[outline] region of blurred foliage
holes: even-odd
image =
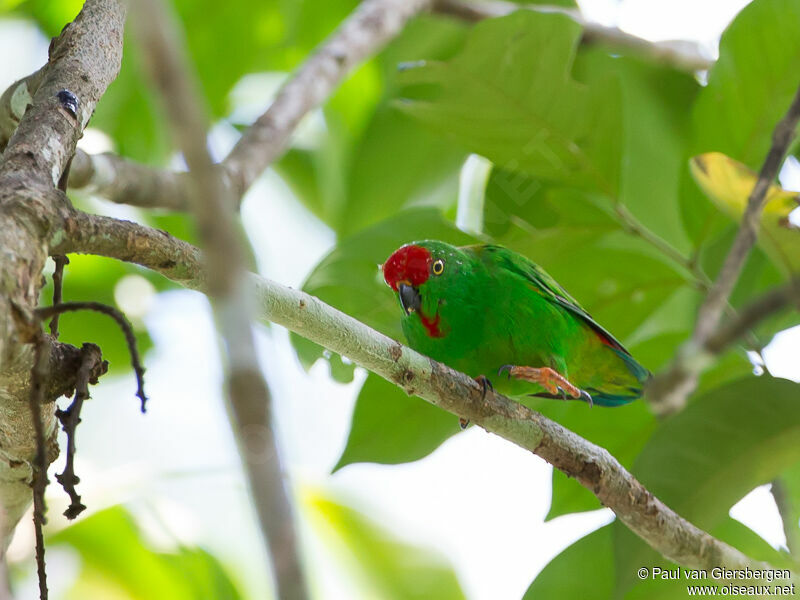
[[[800,3],[795,0],[756,0],[745,7],[721,37],[720,56],[703,85],[696,78],[618,48],[581,44],[581,28],[563,15],[525,11],[471,25],[437,15],[421,15],[379,53],[356,69],[304,125],[275,169],[304,207],[337,234],[337,244],[309,275],[303,289],[397,340],[401,338],[398,301],[383,283],[378,267],[395,248],[414,239],[436,238],[458,244],[489,241],[506,245],[541,264],[652,371],[660,370],[689,335],[709,281],[715,278],[733,239],[743,203],[770,142],[773,127],[785,111],[798,84]],[[796,314],[785,313],[760,323],[749,339],[720,357],[704,375],[686,410],[658,423],[643,402],[610,410],[532,398],[530,406],[609,451],[671,507],[752,556],[779,564],[787,558],[728,515],[729,508],[751,489],[779,476],[793,502],[795,528],[800,504],[799,391],[796,383],[753,375],[744,350],[765,345],[777,331],[797,322]],[[243,129],[249,123],[231,93],[247,74],[267,73],[270,82],[254,86],[258,106],[266,107],[280,82],[357,6],[357,0],[270,0],[221,4],[202,0],[174,1],[212,118]],[[223,598],[240,597],[220,563],[199,549],[160,554],[149,549],[121,508],[83,519],[51,540],[71,545],[83,556],[84,572],[73,597],[106,597],[92,590],[111,585],[134,597],[200,598],[204,588]],[[453,572],[437,557],[389,537],[381,528],[351,509],[318,494],[308,501],[316,523],[378,598],[463,598]],[[535,578],[525,598],[673,598],[685,593],[674,583],[636,580],[635,568],[644,565],[670,566],[617,522],[588,535],[566,548]],[[358,396],[348,441],[335,469],[357,462],[399,463],[421,459],[459,431],[457,419],[370,373]],[[91,124],[108,134],[121,155],[164,166],[175,160],[163,116],[142,72],[136,40],[127,38],[121,74],[99,104]],[[761,243],[750,255],[730,303],[737,309],[798,270],[798,231],[784,225],[794,197],[776,188],[764,216]],[[65,277],[64,299],[113,302],[113,288],[122,276],[137,272],[162,290],[168,283],[135,267],[96,257],[74,257]],[[484,191],[484,232],[477,237],[454,227],[460,169],[469,152],[482,155],[494,163]],[[130,363],[119,331],[101,315],[67,315],[61,318],[62,341],[99,343],[113,371]],[[47,35],[56,35],[82,4],[71,0],[0,0],[0,10],[33,18]],[[550,518],[600,507],[596,497],[560,472],[554,472]],[[352,381],[355,365],[311,342],[291,336],[304,367],[325,359],[335,380]],[[146,214],[143,219],[189,241],[195,237],[189,219],[180,215]],[[145,349],[150,342],[139,325],[138,340]]]
[[[48,537],[48,545],[69,547],[80,555],[83,570],[68,597],[85,600],[121,597],[140,600],[239,600],[243,597],[224,566],[212,555],[200,548],[180,546],[173,552],[156,551],[146,542],[131,516],[121,507],[117,506],[96,513]]]
[[[306,490],[303,498],[306,509],[331,550],[368,590],[366,597],[376,600],[459,600],[465,597],[454,573],[442,558],[430,551],[396,539],[383,528],[353,509],[326,496],[320,491]]]

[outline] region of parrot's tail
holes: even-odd
[[[626,351],[612,348],[615,353],[622,360],[629,371],[633,378],[629,385],[623,386],[616,386],[616,389],[608,390],[587,389],[586,391],[591,394],[594,404],[611,407],[627,404],[642,397],[645,385],[652,377],[651,373],[639,363]]]

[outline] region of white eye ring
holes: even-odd
[[[438,276],[442,274],[444,270],[444,261],[441,259],[437,259],[433,264],[432,266],[432,270],[433,274]]]

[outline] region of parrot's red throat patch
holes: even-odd
[[[429,278],[432,259],[431,253],[424,247],[413,245],[406,245],[397,250],[387,259],[382,268],[384,278],[386,282],[394,291],[398,291],[398,283],[405,281],[415,287],[422,285]]]
[[[419,311],[419,316],[423,325],[424,326],[429,337],[436,338],[440,338],[444,336],[444,334],[439,327],[440,323],[440,317],[438,313],[436,315],[434,319],[430,319],[420,312]]]

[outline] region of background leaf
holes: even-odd
[[[72,547],[80,555],[85,576],[91,579],[101,579],[104,584],[95,588],[96,596],[84,587],[79,579],[78,585],[87,600],[108,598],[109,584],[130,598],[145,600],[167,599],[172,600],[238,600],[242,597],[230,576],[216,558],[202,549],[182,547],[173,553],[157,552],[151,549],[143,539],[129,514],[123,508],[117,506],[96,513],[48,537],[48,544]]]
[[[320,492],[307,491],[303,502],[321,533],[326,533],[330,547],[370,589],[371,593],[368,597],[377,600],[457,600],[465,597],[454,573],[444,560],[430,551],[399,540],[355,510],[327,497]]]
[[[503,167],[526,172],[548,180],[567,181],[614,195],[618,189],[619,163],[620,98],[616,81],[605,81],[603,85],[579,83],[571,78],[570,70],[581,28],[574,21],[562,15],[519,11],[506,17],[483,21],[472,29],[462,51],[448,62],[426,61],[403,71],[403,109],[451,139]]]

